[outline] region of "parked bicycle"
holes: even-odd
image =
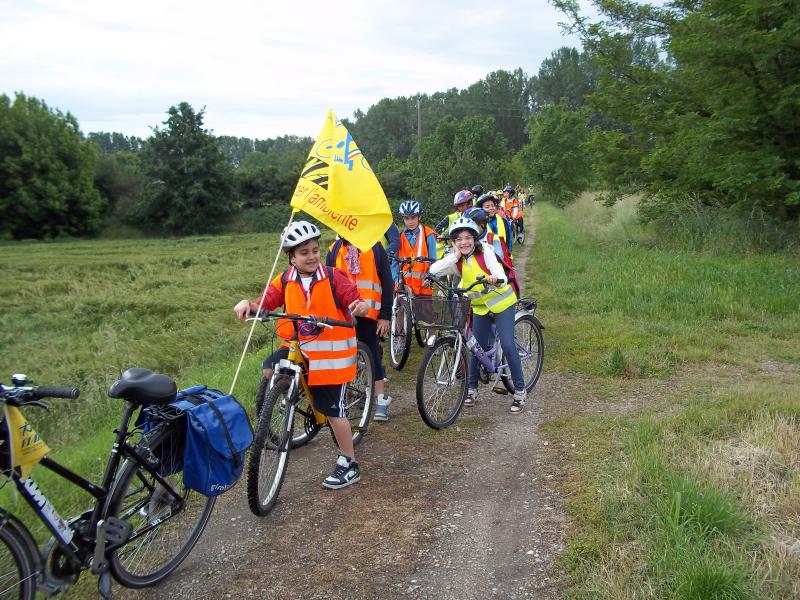
[[[394,369],[401,370],[406,364],[410,351],[412,330],[419,346],[424,348],[427,336],[418,323],[419,314],[428,312],[427,308],[430,304],[430,296],[416,296],[406,282],[407,277],[424,276],[424,273],[418,273],[411,270],[414,264],[419,262],[432,263],[436,261],[427,257],[414,257],[400,258],[393,254],[389,257],[400,265],[398,280],[392,307],[390,331],[390,363]]]
[[[96,485],[48,457],[42,458],[39,464],[95,497],[93,506],[74,518],[63,519],[31,475],[23,479],[20,470],[9,464],[2,465],[2,474],[12,481],[17,491],[53,536],[43,548],[39,548],[27,527],[8,510],[0,509],[0,599],[33,599],[38,591],[48,595],[65,592],[86,569],[99,577],[98,589],[103,598],[111,598],[111,576],[127,588],[141,588],[151,586],[163,580],[183,562],[198,540],[210,517],[216,499],[185,489],[181,472],[186,416],[168,404],[176,400],[176,383],[169,377],[144,369],[128,369],[109,391],[109,396],[126,402],[121,422],[117,429],[101,483]],[[0,406],[48,408],[41,400],[45,398],[78,399],[79,392],[77,388],[31,387],[25,375],[13,375],[11,387],[0,384]],[[147,418],[140,420],[148,431],[130,421],[140,407]]]
[[[247,480],[248,501],[251,511],[258,516],[265,516],[273,509],[285,477],[290,449],[307,444],[328,422],[328,418],[313,407],[311,390],[307,383],[308,362],[301,352],[300,327],[309,328],[354,327],[354,322],[262,310],[256,319],[264,323],[272,319],[285,319],[292,323],[293,333],[289,341],[288,359],[282,359],[276,367],[271,379],[262,378],[256,397],[258,423],[248,465]],[[363,343],[358,341],[356,357],[356,378],[347,385],[345,393],[345,414],[350,421],[354,445],[363,439],[374,410],[374,364],[370,349]],[[308,334],[304,333],[304,340],[308,340]]]
[[[449,426],[455,421],[462,410],[467,391],[468,351],[476,355],[480,365],[479,379],[486,384],[494,374],[496,387],[501,382],[505,389],[513,394],[514,388],[508,363],[504,362],[498,334],[490,348],[483,349],[471,332],[469,291],[478,286],[491,287],[483,276],[465,289],[450,286],[434,277],[428,278],[442,293],[433,296],[435,323],[421,325],[440,331],[436,341],[427,351],[421,363],[416,382],[416,395],[418,410],[425,423],[432,428],[439,429]],[[514,328],[516,347],[521,360],[526,391],[532,390],[539,378],[543,363],[544,344],[541,323],[535,315],[537,304],[534,299],[522,299],[517,302]],[[504,284],[504,280],[497,280],[496,286]]]

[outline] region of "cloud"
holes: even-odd
[[[329,105],[341,116],[349,116],[357,108],[365,110],[383,97],[438,92],[453,87],[465,87],[494,70],[521,67],[534,75],[542,60],[561,45],[577,45],[576,41],[560,37],[557,12],[543,0],[496,2],[374,1],[279,3],[243,0],[189,2],[141,0],[135,4],[88,0],[76,3],[63,0],[26,1],[0,0],[0,93],[19,91],[41,98],[51,106],[74,113],[84,131],[111,130],[144,137],[165,118],[166,108],[185,100],[197,108],[206,107],[206,125],[218,133],[261,138],[289,133],[315,136]]]

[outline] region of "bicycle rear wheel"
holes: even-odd
[[[265,516],[270,512],[276,501],[285,476],[291,442],[295,406],[287,395],[291,380],[286,377],[279,377],[264,401],[257,425],[254,442],[250,452],[247,476],[247,489],[248,503],[251,510],[256,516]]]
[[[145,436],[137,446],[140,454],[150,454],[160,460],[159,473],[180,497],[180,502],[151,473],[138,463],[129,459],[124,463],[112,486],[112,495],[107,514],[128,521],[133,528],[128,542],[113,552],[110,564],[112,574],[119,583],[130,588],[140,588],[154,585],[172,573],[184,560],[197,542],[209,519],[216,499],[204,496],[184,487],[182,469],[184,446],[184,433],[177,422],[160,426]]]
[[[375,396],[374,392],[375,370],[372,354],[367,345],[362,342],[358,342],[356,360],[356,376],[353,381],[347,384],[345,395],[345,414],[350,421],[353,434],[353,442],[356,446],[363,439],[375,408]]]
[[[467,368],[466,349],[462,348],[460,355],[456,360],[456,338],[449,336],[438,338],[432,347],[428,349],[422,361],[417,378],[416,390],[417,406],[423,421],[431,428],[440,429],[451,425],[457,418],[463,406],[467,389]]]
[[[393,302],[390,330],[390,363],[395,370],[400,370],[404,367],[409,355],[411,341],[410,334],[412,326],[411,317],[411,309],[407,299],[396,295]]]
[[[0,520],[0,600],[34,600],[36,592],[36,575],[34,567],[34,559],[30,554],[25,539],[12,527]]]
[[[537,382],[542,370],[544,349],[543,335],[538,322],[532,315],[526,314],[516,318],[514,329],[516,347],[520,357],[526,391],[531,391]],[[502,381],[507,390],[511,393],[515,392],[510,373],[507,368],[501,375]]]

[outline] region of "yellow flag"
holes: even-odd
[[[0,441],[9,444],[10,456],[10,466],[14,468],[19,467],[23,481],[27,478],[33,468],[50,450],[46,444],[32,428],[24,416],[17,407],[4,405],[5,423],[8,433],[0,436]]]
[[[347,130],[337,119],[333,112],[329,109],[323,128],[309,154],[291,201],[291,205],[295,211],[302,210],[334,230],[342,237],[363,251],[367,251],[382,237],[392,222],[391,210],[381,186],[366,160]]]

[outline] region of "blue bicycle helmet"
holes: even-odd
[[[476,206],[466,210],[463,214],[463,217],[473,220],[476,224],[485,226],[488,219],[488,213],[482,208]]]
[[[422,205],[418,201],[414,200],[405,200],[400,204],[398,213],[402,216],[413,216],[420,215],[423,211]]]

